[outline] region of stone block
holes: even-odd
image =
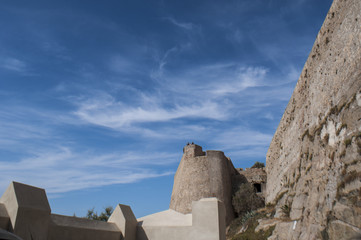
[[[328,231],[328,234],[330,238],[330,240],[349,239],[350,239],[359,234],[361,234],[361,229],[348,224],[343,222],[339,220],[335,220],[330,223]]]
[[[349,207],[338,202],[337,202],[333,210],[334,210],[334,216],[338,219],[344,222],[359,228],[361,229],[361,216],[359,212],[358,213],[356,209],[353,209]]]

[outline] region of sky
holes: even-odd
[[[328,0],[189,0],[119,0],[97,1],[1,0],[0,8],[0,192],[3,193],[12,180],[46,189],[53,214],[85,216],[88,209],[94,208],[100,212],[105,207],[120,203],[130,205],[137,218],[168,209],[175,173],[182,156],[182,149],[189,142],[193,142],[208,150],[221,150],[231,159],[236,167],[248,168],[256,161],[264,162],[267,150],[332,1]]]

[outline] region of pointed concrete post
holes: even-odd
[[[0,199],[0,204],[3,204],[10,218],[10,230],[25,240],[47,240],[48,227],[50,220],[51,209],[44,189],[42,189],[27,185],[15,182],[12,182]]]
[[[108,221],[109,222],[115,223],[121,231],[125,240],[136,240],[136,234],[137,220],[132,211],[130,207],[131,206],[123,205],[119,204],[115,209],[110,217]]]
[[[192,223],[197,232],[196,240],[226,240],[226,211],[223,203],[216,198],[204,198],[198,201],[193,201],[192,206]]]

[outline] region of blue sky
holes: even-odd
[[[183,1],[145,0],[73,1],[56,1],[40,0],[26,1],[2,0],[0,6],[0,191],[4,192],[9,183],[14,180],[46,189],[53,212],[61,214],[84,216],[87,210],[94,207],[99,211],[104,207],[121,203],[130,205],[137,217],[167,209],[169,204],[174,174],[182,155],[182,148],[188,142],[194,142],[209,150],[221,150],[230,157],[236,167],[249,167],[256,161],[264,162],[268,147],[322,23],[331,4],[331,0],[213,0]]]

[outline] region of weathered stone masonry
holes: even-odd
[[[361,99],[361,0],[335,0],[329,11],[302,72],[290,101],[274,136],[267,154],[266,167],[268,181],[266,197],[267,202],[277,204],[278,215],[282,206],[287,205],[291,208],[290,217],[293,222],[278,224],[274,233],[274,239],[345,239],[361,231]]]

